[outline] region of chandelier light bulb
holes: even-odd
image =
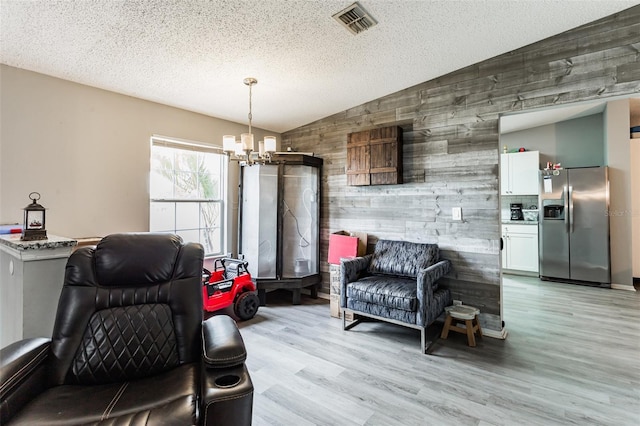
[[[233,135],[224,135],[223,138],[223,151],[226,153],[231,153],[235,152],[236,146],[236,137]]]
[[[242,133],[241,135],[241,139],[242,149],[246,152],[250,152],[254,151],[254,138],[252,133]]]
[[[274,136],[265,136],[264,139],[264,151],[269,154],[275,153],[276,151],[276,137]]]

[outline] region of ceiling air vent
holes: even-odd
[[[335,19],[346,28],[354,35],[358,34],[377,24],[377,23],[357,2],[334,15],[333,18]]]

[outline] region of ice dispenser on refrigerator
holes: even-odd
[[[547,219],[552,220],[564,220],[564,205],[562,204],[562,200],[557,200],[552,199],[548,200],[543,200],[543,220]]]

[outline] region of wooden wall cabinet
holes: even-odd
[[[347,134],[347,160],[346,164],[347,184],[353,186],[381,185],[402,183],[402,127],[392,126]]]

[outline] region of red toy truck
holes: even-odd
[[[203,270],[203,300],[204,310],[211,312],[228,307],[233,304],[234,313],[240,320],[247,320],[254,317],[259,307],[259,299],[256,293],[256,287],[247,268],[248,262],[230,258],[221,258],[215,260],[214,267],[214,271]]]

